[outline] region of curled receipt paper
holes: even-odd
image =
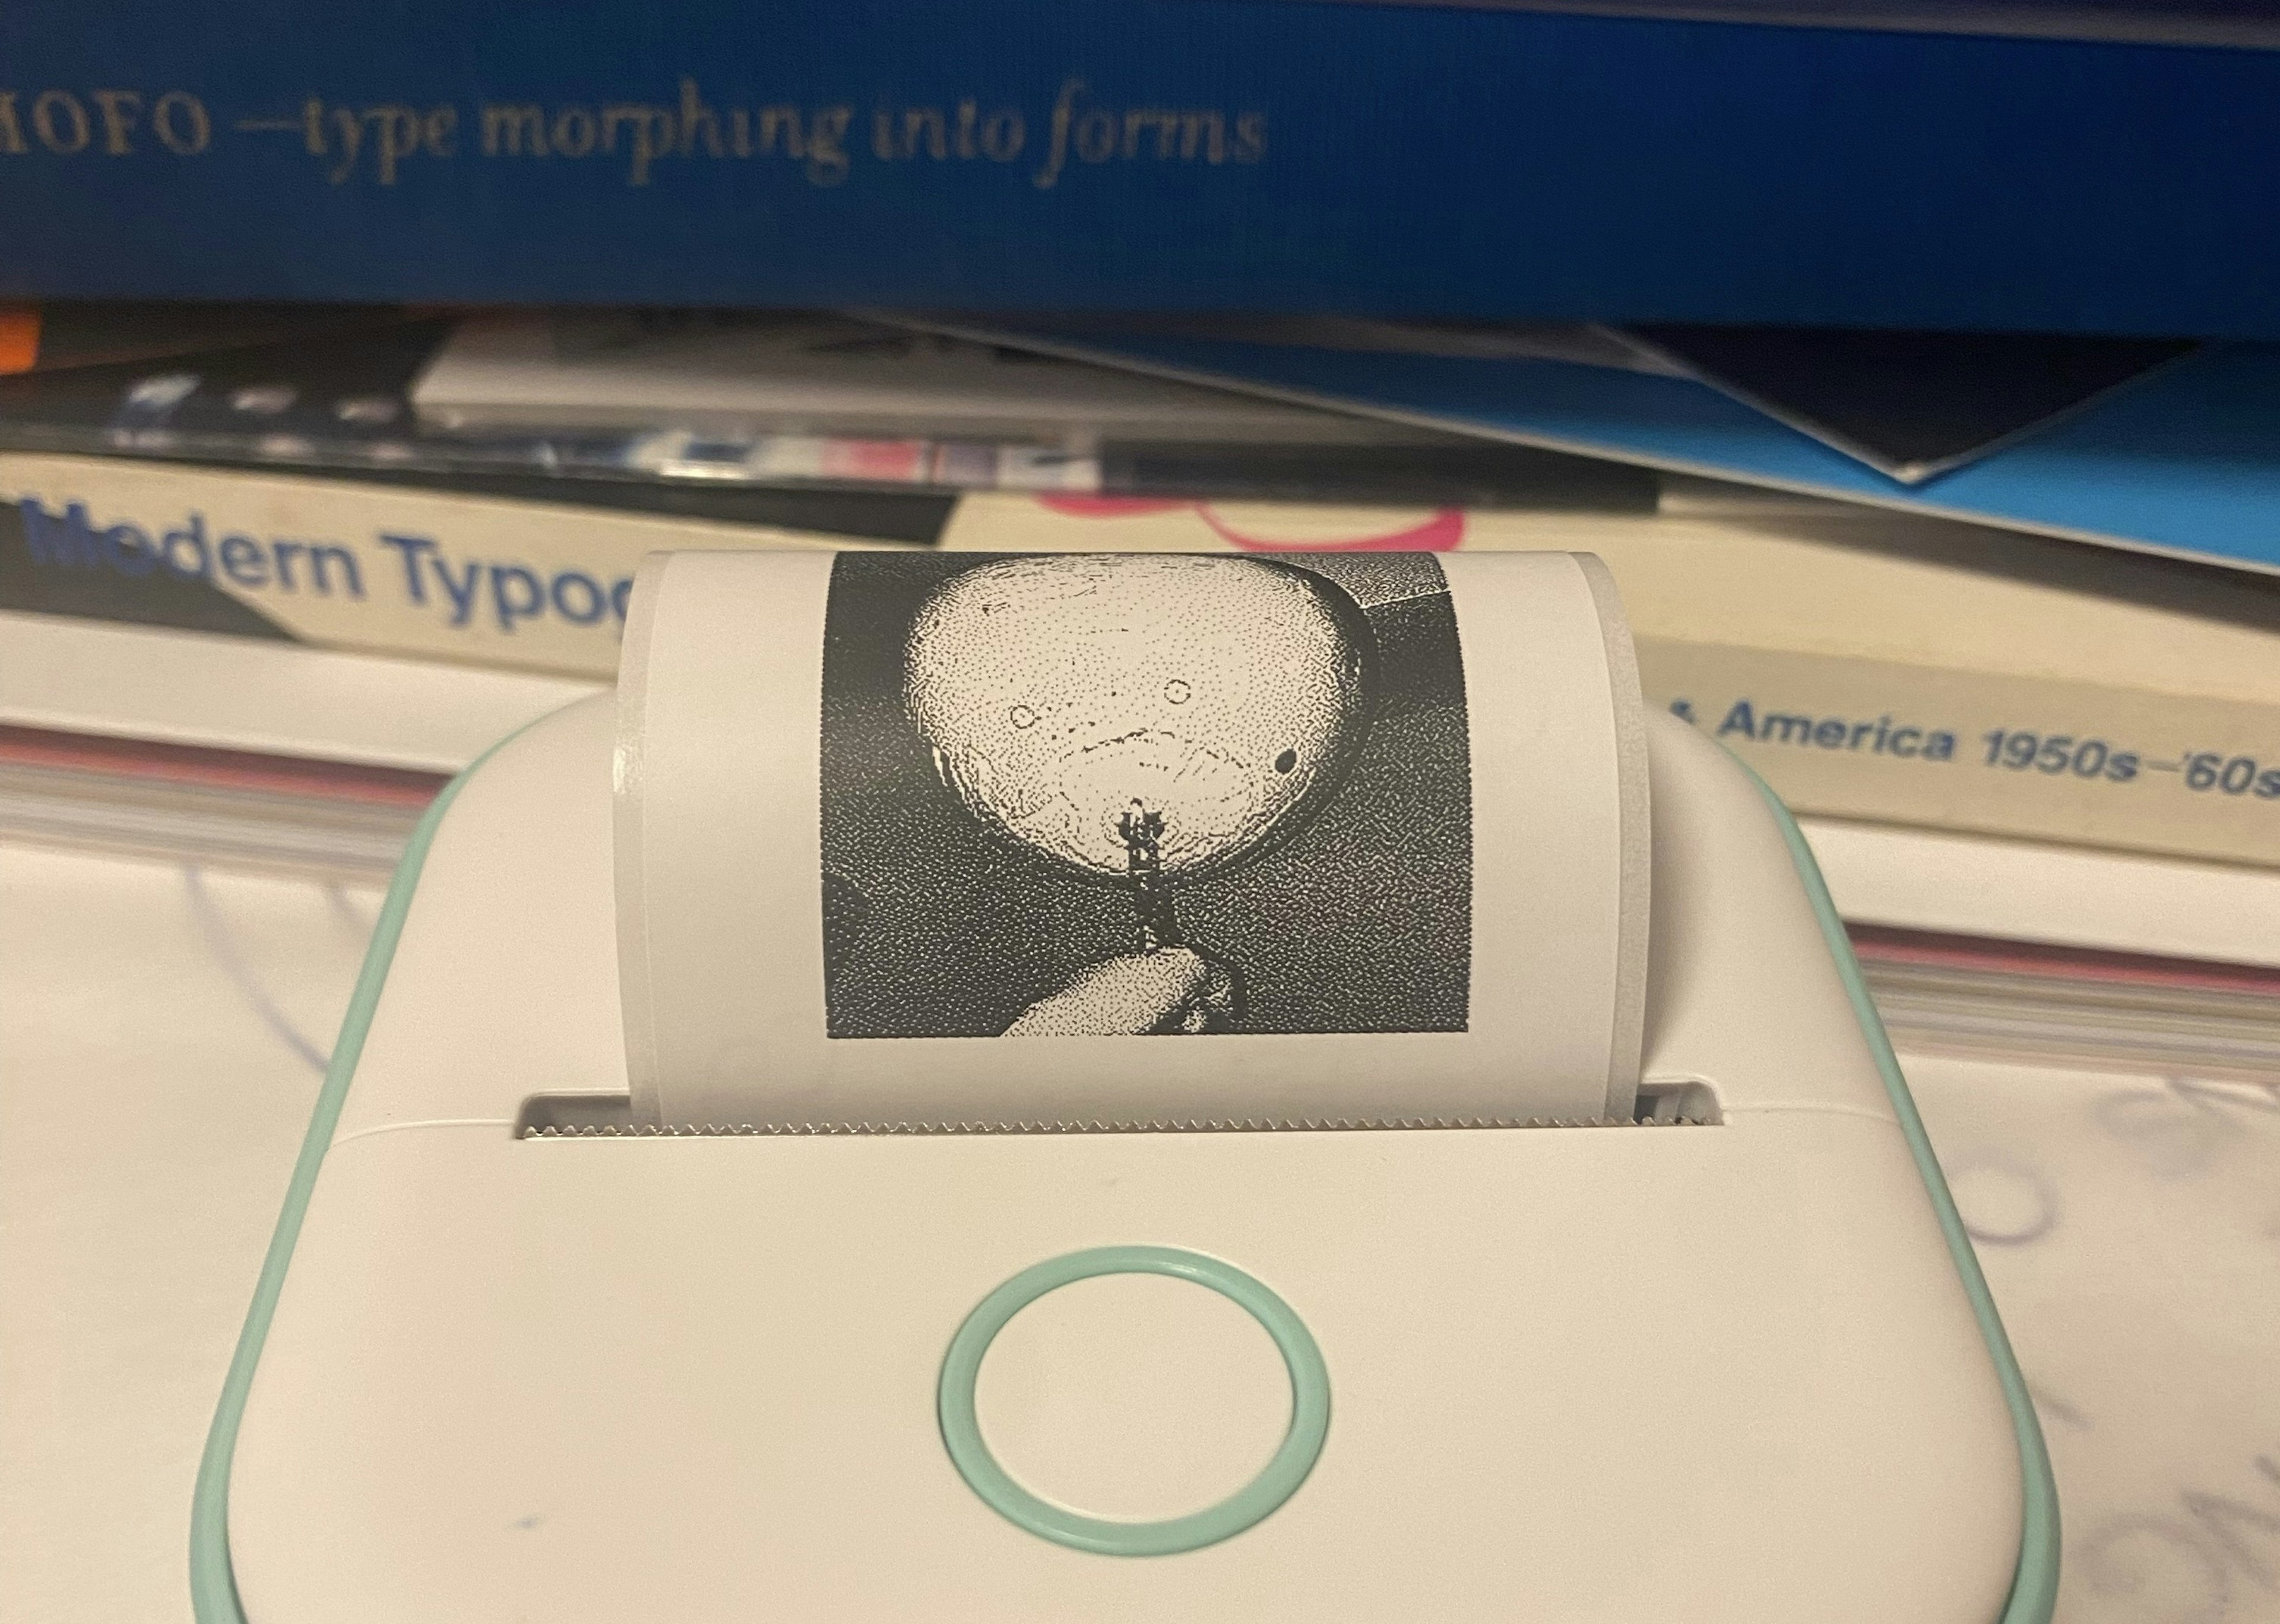
[[[654,1126],[843,1130],[1588,1121],[1629,1117],[1638,1080],[1647,927],[1647,776],[1637,679],[1612,583],[1597,560],[1572,554],[1034,555],[685,552],[652,557],[635,587],[620,692],[615,878],[634,1115]]]

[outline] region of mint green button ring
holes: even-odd
[[[1173,1555],[1215,1544],[1252,1527],[1280,1507],[1310,1474],[1326,1439],[1330,1408],[1327,1369],[1316,1343],[1295,1312],[1263,1282],[1228,1263],[1186,1249],[1126,1244],[1077,1251],[1030,1266],[994,1289],[970,1312],[951,1340],[938,1380],[937,1411],[942,1436],[955,1468],[981,1500],[1021,1528],[1064,1546],[1097,1554],[1132,1557]],[[997,1335],[1021,1310],[1053,1289],[1089,1278],[1123,1274],[1159,1274],[1204,1286],[1237,1304],[1266,1330],[1282,1355],[1291,1388],[1291,1419],[1282,1443],[1259,1474],[1229,1497],[1200,1511],[1169,1520],[1135,1522],[1096,1518],[1052,1504],[1024,1489],[1000,1466],[982,1437],[975,1410],[975,1382],[983,1358]]]

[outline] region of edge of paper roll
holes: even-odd
[[[1627,1120],[1634,1114],[1643,1062],[1651,922],[1652,837],[1650,770],[1641,680],[1625,612],[1612,573],[1596,554],[1572,553],[1594,598],[1604,643],[1616,736],[1620,791],[1620,880],[1617,976],[1609,1055],[1606,1116]]]
[[[652,552],[639,566],[629,602],[617,686],[615,739],[612,758],[612,858],[620,984],[628,1077],[635,1121],[656,1121],[659,1117],[659,1075],[646,909],[647,864],[644,860],[641,795],[633,792],[643,775],[650,649],[661,577],[671,563],[672,552]]]

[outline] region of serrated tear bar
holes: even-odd
[[[1709,1118],[1682,1117],[1629,1120],[1523,1118],[1286,1119],[1235,1119],[1072,1120],[688,1124],[650,1125],[628,1122],[560,1122],[528,1120],[520,1124],[520,1135],[526,1139],[738,1137],[937,1136],[955,1135],[1277,1132],[1334,1132],[1714,1126]]]
[[[1336,1132],[1718,1126],[1723,1118],[1712,1084],[1697,1077],[1653,1077],[1642,1081],[1637,1092],[1636,1115],[1630,1118],[1498,1115],[1199,1116],[797,1121],[771,1120],[652,1124],[635,1121],[628,1096],[538,1095],[526,1100],[514,1131],[522,1139],[674,1137],[948,1135],[1277,1132]]]

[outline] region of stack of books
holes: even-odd
[[[948,28],[905,5],[557,9],[543,38],[445,1],[272,15],[254,39],[201,3],[171,0],[92,33],[52,7],[0,24],[0,209],[40,226],[1,244],[0,835],[346,876],[381,874],[434,789],[500,734],[612,678],[632,573],[660,547],[1242,551],[1554,547],[1598,553],[1623,589],[1649,697],[1736,751],[1805,818],[1896,1029],[1919,1045],[2174,1058],[2253,1072],[2280,1044],[2280,296],[2267,271],[2280,250],[2280,19],[2261,5],[1899,1],[1833,11],[1766,0],[1459,7],[1015,0]]]

